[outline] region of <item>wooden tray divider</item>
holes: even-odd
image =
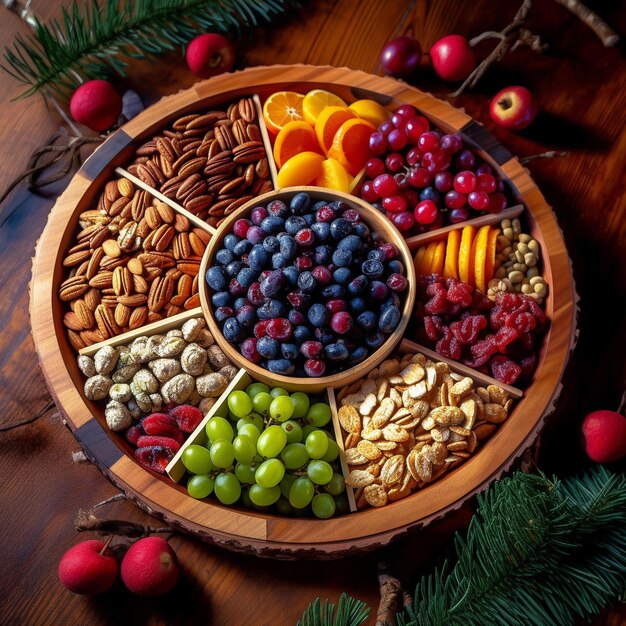
[[[258,94],[254,94],[252,98],[255,105],[259,127],[265,148],[269,165],[271,178],[274,189],[278,189],[277,180],[277,170],[273,155],[273,149],[268,130],[264,120],[260,96]]]
[[[115,346],[127,344],[133,341],[138,337],[146,335],[152,335],[159,331],[168,331],[178,327],[188,320],[197,317],[204,317],[201,307],[196,307],[172,316],[140,327],[91,345],[84,348],[79,351],[80,355],[92,356],[101,348],[105,346]]]
[[[412,353],[419,352],[430,359],[447,363],[453,369],[462,374],[471,378],[485,386],[490,385],[494,385],[499,387],[508,392],[510,396],[516,399],[520,399],[524,395],[523,391],[515,387],[500,382],[493,378],[452,359],[443,356],[434,351],[408,339],[403,339],[398,346],[399,351],[403,353],[411,352]]]
[[[148,192],[153,196],[187,218],[191,223],[207,232],[212,236],[216,234],[217,230],[177,203],[153,188],[145,183],[137,177],[131,174],[123,168],[119,167],[114,170],[117,174],[129,180],[138,187]]]
[[[339,459],[344,479],[348,477],[349,472],[345,455],[345,447],[343,434],[343,430],[339,422],[338,415],[338,410],[334,387],[327,388],[329,404],[331,409],[332,421],[334,431],[339,450]],[[357,508],[353,488],[346,484],[345,488],[348,500],[350,512],[356,512]]]
[[[477,229],[483,226],[488,225],[498,224],[505,219],[513,219],[519,217],[524,210],[524,206],[520,204],[506,209],[496,214],[487,214],[462,222],[454,224],[421,234],[410,237],[406,240],[410,249],[414,251],[419,247],[434,241],[441,240],[451,231],[461,229],[466,226],[472,226]]]

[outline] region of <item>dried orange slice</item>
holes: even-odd
[[[317,186],[324,187],[348,193],[352,182],[352,177],[342,165],[332,157],[322,162],[322,173],[316,182]]]
[[[323,155],[310,151],[306,151],[298,154],[292,157],[285,162],[279,171],[277,177],[277,186],[280,188],[313,184],[319,178],[322,173],[322,163],[324,159]]]
[[[449,277],[457,279],[459,278],[458,273],[459,249],[461,241],[461,230],[454,230],[449,232],[447,242],[445,259],[443,273],[444,277]]]
[[[414,263],[415,271],[417,275],[421,275],[421,268],[423,261],[427,248],[427,246],[420,246],[417,250],[414,259]]]
[[[465,226],[462,231],[461,237],[461,241],[459,249],[459,277],[461,281],[469,283],[470,267],[473,263],[473,256],[471,258],[472,246],[476,230],[473,226]]]
[[[444,266],[444,262],[446,246],[446,241],[439,241],[436,246],[433,255],[430,268],[430,273],[442,274]]]
[[[425,253],[420,266],[420,274],[425,275],[429,274],[432,263],[438,243],[439,242],[432,242],[427,245]]]
[[[277,167],[281,167],[290,158],[301,152],[309,151],[321,153],[313,128],[305,121],[298,120],[289,122],[281,129],[276,137],[273,150],[274,157]]]
[[[263,106],[263,118],[269,130],[273,133],[278,133],[288,122],[298,120],[303,120],[302,104],[304,97],[302,94],[290,91],[280,91],[272,94],[268,97]]]
[[[342,124],[336,133],[331,146],[328,152],[328,156],[334,158],[342,164],[352,175],[356,175],[364,165],[369,156],[369,139],[371,135],[376,129],[371,123],[359,118],[350,119]]]
[[[302,104],[302,108],[305,121],[314,126],[319,115],[323,109],[329,106],[340,106],[345,107],[346,103],[338,96],[326,90],[320,89],[315,89],[308,92],[304,97]]]
[[[495,262],[497,238],[501,232],[499,228],[492,228],[489,233],[485,263],[485,278],[484,278],[486,287],[488,287],[489,282],[494,278],[495,270]]]
[[[356,114],[345,106],[328,106],[321,111],[315,123],[315,133],[319,144],[325,154],[328,154],[337,130],[348,120],[357,118]]]
[[[390,118],[391,114],[386,108],[374,100],[368,99],[362,99],[356,101],[349,106],[359,117],[368,121],[372,124],[377,127]]]

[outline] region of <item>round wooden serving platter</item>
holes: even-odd
[[[379,547],[446,514],[500,476],[536,439],[546,416],[552,411],[561,389],[561,379],[576,337],[576,296],[568,253],[553,213],[526,169],[479,124],[459,110],[401,82],[344,68],[305,66],[276,66],[254,68],[202,82],[188,90],[163,99],[113,133],[83,166],[53,208],[36,251],[31,288],[31,327],[41,366],[52,396],[85,453],[118,488],[145,510],[160,517],[173,526],[228,548],[284,558],[331,558]],[[107,181],[127,174],[124,170],[138,146],[150,139],[155,131],[187,113],[206,110],[244,96],[266,97],[277,90],[307,91],[314,88],[329,89],[347,101],[370,97],[391,108],[410,102],[434,124],[447,132],[458,132],[508,182],[521,207],[471,221],[476,225],[499,222],[502,217],[523,214],[529,233],[541,244],[544,277],[550,289],[544,307],[551,324],[543,342],[534,379],[524,392],[508,389],[518,399],[510,417],[471,458],[433,483],[403,499],[379,508],[364,509],[327,520],[280,517],[218,504],[216,500],[198,501],[188,496],[184,487],[165,477],[144,469],[135,462],[130,445],[119,435],[109,430],[104,420],[104,403],[88,402],[83,392],[84,379],[63,325],[63,304],[57,295],[64,276],[63,257],[78,232],[78,215],[94,206]],[[203,314],[198,308],[113,339],[113,343],[179,326],[182,319]],[[454,362],[451,367],[486,384],[491,380]],[[407,240],[411,250],[435,237],[431,233]],[[429,352],[405,340],[400,345],[400,350]],[[241,370],[229,388],[246,383],[247,372]],[[328,389],[329,401],[336,417],[334,390]],[[217,231],[204,223],[201,227],[213,236]],[[341,447],[341,432],[336,432]]]

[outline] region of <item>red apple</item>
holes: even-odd
[[[126,587],[132,592],[139,595],[153,597],[163,595],[172,589],[176,584],[180,574],[180,570],[176,554],[167,541],[159,537],[153,536],[138,540],[128,549],[121,563],[121,577]]]
[[[207,33],[198,36],[189,42],[186,51],[186,59],[189,69],[197,76],[201,78],[208,78],[231,70],[235,61],[235,49],[231,41],[219,33]]]
[[[476,66],[476,57],[466,38],[460,35],[449,35],[437,41],[430,49],[430,55],[433,68],[441,79],[452,82],[464,80],[473,71]]]
[[[112,550],[107,547],[103,550],[105,544],[98,540],[87,540],[76,545],[69,549],[61,558],[58,567],[58,575],[61,582],[66,588],[77,594],[92,595],[102,593],[111,588],[117,578],[118,568],[118,562]]]
[[[525,128],[530,125],[535,118],[538,110],[537,105],[530,91],[526,88],[522,86],[513,86],[502,89],[492,100],[490,106],[490,115],[493,121],[500,126],[513,130],[520,130]]]
[[[582,428],[586,453],[592,461],[602,463],[607,463],[619,460],[626,455],[626,418],[619,413],[607,410],[599,410],[588,414],[583,421]]]
[[[410,76],[417,68],[420,62],[421,54],[421,47],[418,41],[412,37],[402,36],[388,42],[383,48],[381,52],[379,61],[381,66],[386,74],[396,77]]]
[[[97,132],[101,132],[110,128],[115,124],[122,110],[122,98],[110,82],[103,80],[91,80],[78,87],[72,96],[70,102],[70,115],[78,122]]]

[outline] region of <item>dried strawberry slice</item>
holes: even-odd
[[[202,411],[193,405],[180,405],[175,407],[170,411],[170,415],[175,418],[178,428],[185,433],[192,433],[201,421],[203,417]]]
[[[495,343],[497,343],[498,351],[505,352],[508,346],[516,340],[518,339],[519,335],[518,331],[514,328],[511,328],[507,326],[502,326],[497,332],[494,336]]]
[[[434,315],[432,316],[425,316],[423,319],[424,329],[429,340],[436,342],[440,337],[442,333],[443,329],[443,324],[440,317]]]
[[[138,448],[154,446],[162,446],[168,448],[175,454],[180,448],[180,443],[177,441],[169,437],[150,435],[144,435],[138,438],[137,445]]]
[[[461,305],[464,308],[469,308],[473,302],[473,288],[468,284],[463,282],[450,280],[450,285],[447,294],[447,299],[452,303]]]
[[[450,329],[455,336],[461,343],[471,345],[478,341],[480,331],[487,327],[487,318],[483,315],[469,315],[461,320],[451,323],[450,325]]]
[[[151,435],[170,437],[179,443],[182,444],[184,440],[184,435],[178,427],[174,417],[163,413],[154,413],[142,419],[142,425],[146,434]]]
[[[472,365],[467,364],[471,367],[479,367],[487,363],[492,356],[498,352],[498,347],[494,335],[488,335],[485,339],[477,341],[470,349],[473,358],[471,359]]]
[[[431,296],[430,300],[426,304],[424,308],[426,313],[434,315],[439,315],[447,313],[447,293],[444,287],[438,283],[432,283],[427,288],[427,294]]]
[[[461,350],[462,346],[458,339],[454,335],[448,327],[444,327],[443,333],[443,337],[439,339],[436,345],[436,352],[445,357],[457,360],[461,359]]]
[[[127,429],[125,433],[125,437],[130,444],[137,445],[138,439],[142,436],[146,434],[141,424],[135,424]]]
[[[536,325],[536,320],[534,314],[527,312],[521,312],[517,313],[513,313],[508,315],[505,322],[506,327],[516,330],[519,335],[533,331]]]
[[[512,385],[520,376],[522,369],[517,363],[502,355],[495,355],[491,360],[489,364],[493,377],[500,382],[505,384]]]
[[[524,298],[521,294],[510,292],[499,292],[496,296],[496,306],[502,309],[508,313],[516,312],[521,307],[525,311]]]
[[[165,474],[165,469],[175,454],[169,448],[162,446],[146,446],[138,448],[134,451],[135,458],[139,464],[146,468],[161,474]]]

